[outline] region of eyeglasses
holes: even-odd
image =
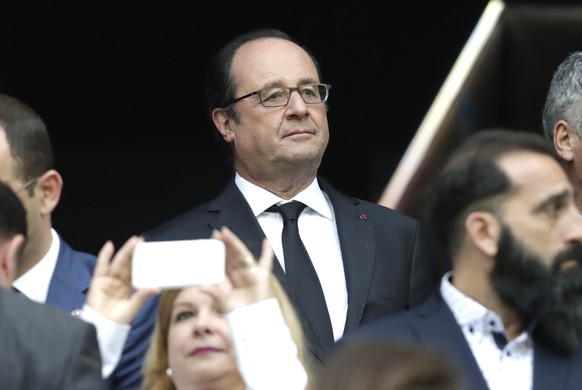
[[[17,194],[23,191],[28,189],[28,187],[29,187],[37,182],[38,178],[39,177],[34,177],[24,183],[19,189],[14,192],[17,193]]]
[[[286,106],[290,100],[291,92],[297,91],[306,104],[316,104],[325,102],[328,98],[331,87],[331,84],[315,83],[301,85],[295,88],[280,86],[274,87],[270,87],[255,91],[235,99],[227,103],[226,106],[233,104],[239,101],[255,95],[259,96],[261,104],[266,107],[277,107]]]

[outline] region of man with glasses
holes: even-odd
[[[257,257],[264,237],[268,238],[277,257],[274,272],[293,301],[302,320],[314,363],[322,363],[336,340],[363,323],[409,307],[422,301],[432,287],[431,266],[417,221],[380,205],[343,195],[317,173],[329,140],[327,105],[331,86],[321,81],[318,63],[314,56],[283,32],[275,29],[261,29],[240,35],[225,45],[211,61],[206,90],[209,114],[234,165],[234,176],[219,196],[144,234],[146,240],[166,240],[208,238],[213,230],[225,226],[234,231]],[[289,218],[298,224],[300,238],[307,250],[310,271],[293,278],[288,275],[292,265],[282,239],[284,217],[276,211],[292,201],[304,203],[298,209],[299,217]],[[310,272],[315,276],[313,281],[302,285]],[[299,244],[288,246],[297,250]]]
[[[96,262],[94,255],[77,251],[71,248],[52,227],[51,216],[59,201],[64,181],[58,171],[54,169],[52,148],[48,132],[43,121],[32,109],[13,97],[0,94],[0,180],[9,185],[18,195],[27,211],[28,237],[20,260],[17,264],[13,287],[32,300],[61,308],[74,315],[96,325],[103,362],[103,373],[110,389],[138,389],[141,382],[141,367],[153,328],[155,319],[156,299],[149,300],[134,321],[130,325],[102,315],[85,304],[87,294]]]

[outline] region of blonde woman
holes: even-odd
[[[192,287],[175,290],[166,290],[161,294],[155,330],[145,363],[143,388],[149,390],[182,390],[186,389],[243,390],[277,389],[302,390],[307,388],[309,376],[303,363],[303,337],[300,325],[291,305],[282,288],[272,273],[273,253],[268,241],[264,240],[261,258],[257,262],[242,242],[227,228],[213,232],[212,238],[223,240],[226,246],[227,280],[219,285]]]

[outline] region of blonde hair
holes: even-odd
[[[159,301],[155,326],[151,341],[144,361],[143,378],[142,389],[153,390],[176,390],[173,380],[167,375],[166,371],[169,367],[168,360],[168,336],[171,319],[171,315],[173,304],[181,289],[171,289],[162,292]]]
[[[287,294],[276,277],[271,274],[271,284],[275,298],[278,300],[283,315],[292,337],[297,347],[297,355],[307,374],[308,378],[308,383],[311,383],[313,378],[312,363],[306,347],[306,341],[302,326],[296,311]]]
[[[181,289],[174,289],[170,290],[165,290],[160,297],[156,321],[152,339],[147,352],[144,363],[142,389],[147,390],[176,390],[172,378],[167,375],[166,371],[169,366],[168,361],[168,336],[170,325],[172,308],[175,300]],[[270,281],[274,296],[278,301],[290,332],[297,346],[298,356],[308,374],[310,380],[312,375],[308,365],[304,337],[301,325],[294,308],[283,288],[275,276],[271,274]]]

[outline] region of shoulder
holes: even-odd
[[[59,253],[59,257],[66,257],[73,258],[77,261],[81,261],[88,264],[94,265],[97,259],[96,255],[81,251],[75,250],[59,235],[60,244]]]
[[[363,324],[358,328],[347,334],[345,338],[349,341],[355,339],[372,337],[391,338],[401,338],[418,337],[419,325],[428,330],[432,326],[440,326],[443,321],[448,323],[449,309],[438,291],[432,290],[428,297],[419,304],[408,309],[389,314],[377,320]],[[444,317],[447,321],[443,320]]]
[[[147,231],[142,233],[142,236],[148,241],[155,241],[183,239],[188,239],[192,238],[191,234],[187,234],[193,229],[196,229],[202,225],[206,226],[208,218],[208,206],[210,202],[206,202],[193,208],[158,225]]]
[[[72,316],[61,308],[46,304],[40,304],[20,295],[15,294],[2,288],[0,292],[2,296],[2,317],[11,317],[13,323],[20,324],[24,323],[30,332],[28,333],[30,337],[46,338],[46,343],[56,342],[56,339],[62,340],[70,338],[71,331],[96,332],[94,326],[79,319]]]
[[[338,190],[325,179],[318,176],[318,181],[322,190],[327,194],[335,210],[345,210],[352,209],[363,214],[366,217],[374,217],[376,221],[388,221],[391,223],[397,223],[412,226],[417,226],[418,222],[416,219],[391,208],[385,206],[374,202],[350,196]]]
[[[4,357],[0,368],[3,386],[10,388],[39,388],[50,389],[65,388],[63,384],[73,380],[79,383],[84,382],[90,385],[82,388],[102,388],[101,363],[95,326],[73,317],[61,309],[45,304],[40,304],[1,288],[0,295],[0,343]],[[8,356],[12,357],[8,360],[4,360]],[[16,360],[18,364],[12,364]]]

